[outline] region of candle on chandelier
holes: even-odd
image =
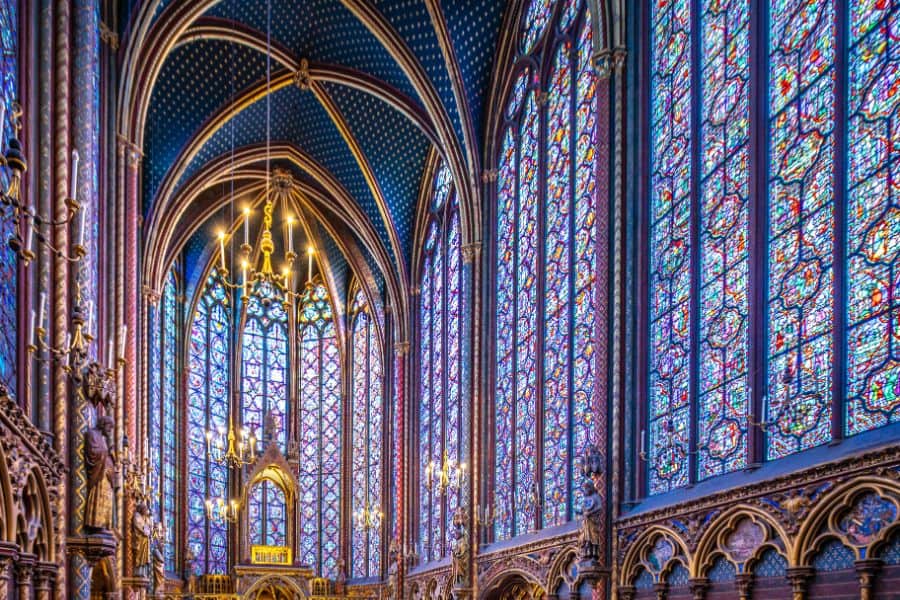
[[[72,150],[72,169],[71,184],[70,195],[72,200],[75,201],[77,198],[77,182],[78,174],[79,154],[77,150]]]
[[[108,370],[113,370],[114,362],[114,341],[111,337],[108,341],[107,355],[108,365]]]
[[[221,261],[221,267],[224,272],[226,270],[225,244],[224,245],[225,238],[225,233],[220,231],[219,236],[220,255]]]
[[[46,301],[46,292],[41,292],[39,305],[39,309],[38,328],[43,330],[45,313]]]
[[[26,232],[25,243],[24,247],[26,252],[30,252],[32,243],[32,239],[34,226],[30,227],[26,227],[27,231]]]
[[[71,354],[70,349],[71,338],[71,334],[67,331],[65,339],[64,348],[66,352],[66,361],[65,366],[68,367],[70,366]]]
[[[81,207],[80,212],[80,221],[79,232],[78,245],[83,247],[84,243],[86,224],[86,209],[83,207]]]
[[[292,254],[294,250],[293,239],[293,224],[294,220],[292,216],[287,218],[288,228],[288,251]]]
[[[640,453],[642,456],[646,454],[646,430],[641,430]]]
[[[123,324],[120,329],[119,348],[119,352],[118,357],[121,361],[125,359],[125,349],[127,337],[127,325]]]
[[[245,245],[249,246],[249,224],[250,208],[246,206],[243,210],[244,219],[243,222],[244,244]]]
[[[29,344],[32,346],[36,346],[35,341],[36,312],[32,308],[31,313],[29,336]]]
[[[243,291],[244,295],[248,295],[248,289],[247,270],[248,264],[246,260],[241,262],[242,272],[242,279]]]

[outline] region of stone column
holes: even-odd
[[[710,584],[709,580],[706,578],[694,578],[689,580],[689,587],[693,600],[704,600]]]
[[[4,544],[5,548],[0,548],[0,600],[12,600],[11,590],[13,581],[12,571],[13,559],[15,551],[15,546]],[[6,553],[1,551],[7,550]]]
[[[860,591],[860,600],[873,600],[874,597],[876,577],[882,566],[883,562],[881,559],[867,559],[863,560],[859,560],[854,563],[859,581]]]
[[[15,575],[16,587],[18,594],[18,600],[31,600],[32,596],[33,580],[35,561],[34,555],[21,555],[15,565]]]
[[[34,595],[35,600],[49,600],[53,597],[53,592],[57,570],[57,566],[52,563],[38,563],[35,567],[34,577],[33,575]]]
[[[793,600],[805,600],[808,582],[814,574],[814,569],[807,567],[793,567],[787,569],[787,578],[791,585],[792,591],[792,596]]]
[[[754,580],[754,576],[753,573],[740,573],[736,575],[735,581],[735,585],[739,595],[739,600],[752,600],[752,588]]]

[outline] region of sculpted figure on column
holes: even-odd
[[[468,587],[469,583],[469,565],[468,565],[470,549],[469,536],[467,529],[467,520],[465,510],[460,506],[454,513],[452,522],[453,526],[453,538],[450,542],[451,564],[451,584],[453,588]]]
[[[85,464],[88,494],[86,500],[84,520],[85,529],[90,532],[108,531],[112,529],[113,523],[114,492],[116,485],[116,468],[112,450],[113,446],[111,439],[114,423],[112,418],[104,415],[98,418],[96,426],[85,433]]]
[[[149,508],[145,499],[141,499],[135,508],[133,519],[134,541],[134,565],[136,575],[143,577],[148,577],[150,568],[150,542],[152,533],[153,525]]]

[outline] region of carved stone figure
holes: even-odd
[[[397,538],[391,540],[389,547],[388,565],[387,598],[395,599],[399,599],[398,576],[400,553]]]
[[[102,415],[98,420],[96,427],[89,429],[85,434],[85,466],[87,482],[87,494],[84,521],[85,529],[89,531],[109,531],[113,524],[114,490],[116,483],[116,469],[113,457],[111,437],[114,425],[112,418]]]
[[[454,514],[452,523],[453,525],[453,537],[450,543],[451,563],[451,584],[453,588],[461,588],[468,587],[469,581],[469,561],[470,547],[469,536],[466,524],[467,519],[463,508],[458,508]]]
[[[161,547],[161,542],[157,542],[152,549],[152,564],[153,568],[152,585],[152,590],[155,596],[161,598],[164,590],[165,578],[165,563],[163,553]]]
[[[134,541],[134,564],[136,575],[144,577],[149,576],[150,564],[150,543],[153,525],[149,508],[145,500],[141,499],[135,508],[133,519]]]
[[[602,536],[601,521],[603,517],[603,511],[602,500],[592,481],[586,479],[582,483],[583,498],[580,513],[581,521],[580,542],[582,558],[599,558],[596,554],[599,547],[602,543]]]

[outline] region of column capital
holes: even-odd
[[[710,583],[709,579],[705,578],[693,578],[689,580],[689,587],[693,600],[703,600],[709,587]]]
[[[801,566],[799,567],[791,567],[786,570],[786,576],[791,585],[793,600],[804,600],[806,592],[807,582],[811,579],[815,572],[813,568]]]
[[[478,260],[481,252],[482,242],[479,240],[463,245],[461,249],[464,263],[471,263]]]
[[[409,341],[399,341],[394,344],[394,350],[397,355],[401,356],[405,356],[409,353],[410,345]]]

